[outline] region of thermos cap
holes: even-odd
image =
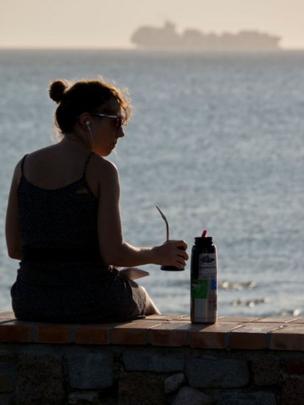
[[[204,248],[210,249],[213,245],[213,241],[212,237],[195,237],[195,247],[196,245],[197,249],[202,250]]]
[[[204,244],[204,243],[207,244],[212,244],[213,240],[214,239],[210,236],[206,237],[195,237],[195,243]]]

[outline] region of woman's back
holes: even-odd
[[[97,223],[98,209],[98,179],[89,172],[90,164],[94,171],[94,159],[101,159],[92,152],[76,149],[66,152],[64,142],[59,146],[53,146],[25,155],[21,162],[21,175],[18,188],[19,217],[22,243],[22,258],[16,281],[11,289],[13,309],[18,319],[64,322],[83,322],[104,321],[110,319],[126,319],[138,316],[138,307],[142,313],[145,304],[143,294],[137,291],[132,294],[130,284],[119,277],[117,269],[105,264],[100,254],[99,247]]]
[[[85,149],[76,142],[63,140],[60,143],[37,150],[26,156],[26,163],[24,163],[23,172],[25,178],[32,184],[42,189],[51,190],[56,190],[64,188],[69,185],[76,182],[81,179],[85,171],[85,178],[94,195],[98,198],[98,178],[94,169],[94,160],[103,160],[93,153],[89,161],[87,161],[90,151]]]
[[[42,248],[55,249],[83,249],[89,251],[98,250],[97,214],[98,204],[98,196],[92,190],[87,178],[87,166],[95,153],[89,152],[76,159],[77,155],[71,153],[67,155],[61,150],[50,147],[40,151],[35,152],[31,155],[25,155],[21,164],[21,176],[18,189],[18,201],[20,220],[20,227],[24,251]],[[79,167],[80,163],[83,167],[80,173]]]

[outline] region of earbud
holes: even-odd
[[[93,134],[91,128],[91,122],[89,121],[85,121],[85,125],[86,125],[89,132],[91,138],[93,138]]]

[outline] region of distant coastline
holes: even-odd
[[[281,37],[252,30],[243,30],[235,34],[226,32],[222,34],[204,33],[196,29],[186,29],[181,34],[177,32],[175,24],[167,20],[162,27],[143,26],[138,28],[131,36],[131,42],[139,49],[163,50],[190,51],[198,51],[202,52],[207,51],[227,52],[228,51],[243,52],[266,51],[279,51],[283,49],[280,46]]]

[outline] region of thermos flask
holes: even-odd
[[[191,255],[191,279],[190,283],[191,295],[191,323],[216,323],[217,319],[217,248],[213,243],[213,239],[209,235],[207,238],[207,232],[205,229],[201,237],[195,237],[195,243],[192,248]]]

